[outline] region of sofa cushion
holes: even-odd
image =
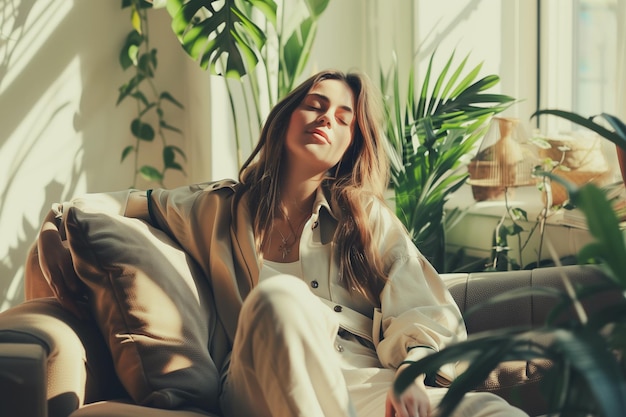
[[[77,207],[70,207],[65,214],[66,235],[77,275],[87,285],[90,309],[111,351],[117,374],[130,395],[138,404],[167,409],[216,410],[219,385],[218,372],[208,350],[210,333],[209,318],[216,317],[211,302],[211,292],[207,281],[193,260],[161,231],[140,220],[115,214],[84,211]]]

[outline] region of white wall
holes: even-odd
[[[131,185],[133,178],[130,160],[120,165],[121,150],[133,141],[128,127],[136,109],[130,101],[116,107],[119,86],[131,77],[118,64],[119,50],[130,28],[129,9],[122,10],[118,1],[19,0],[3,4],[0,50],[0,235],[0,311],[22,300],[22,283],[23,265],[27,250],[35,238],[41,221],[53,202],[64,201],[76,194],[123,189]],[[200,121],[189,121],[195,109],[208,95],[208,74],[199,69],[184,53],[168,29],[169,19],[163,9],[151,14],[153,33],[151,44],[159,49],[158,86],[170,92],[187,106],[186,112],[173,110],[167,121],[185,130],[184,140],[179,143],[195,166],[188,168],[189,177],[173,176],[165,183],[172,186],[203,178],[201,159],[206,155]],[[155,165],[159,163],[160,154],[149,161]]]

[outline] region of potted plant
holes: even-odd
[[[452,384],[442,403],[442,416],[449,415],[464,394],[480,384],[498,364],[510,360],[550,359],[554,365],[545,378],[549,378],[545,393],[554,415],[575,416],[599,415],[607,417],[626,416],[626,303],[611,304],[592,314],[581,309],[581,300],[598,293],[600,287],[569,288],[566,294],[545,288],[533,288],[532,293],[562,300],[551,316],[555,318],[559,311],[572,307],[579,313],[579,320],[563,323],[549,319],[542,327],[533,330],[513,328],[490,332],[446,348],[407,367],[395,383],[395,392],[402,392],[419,374],[436,372],[442,365],[462,360],[469,361],[470,365]],[[623,298],[626,293],[626,244],[615,213],[603,190],[590,183],[579,188],[551,172],[544,172],[549,178],[562,184],[568,191],[571,202],[582,210],[594,241],[582,249],[578,255],[580,263],[597,263],[605,272],[610,285],[619,289]],[[617,128],[615,134],[598,128],[570,113],[550,110],[535,113],[560,115],[593,128],[622,149],[626,149],[626,138],[623,134],[623,124],[609,117]],[[522,295],[514,291],[498,299],[492,299],[491,304]],[[538,338],[549,341],[537,344]]]
[[[414,67],[410,68],[408,86],[400,86],[397,64],[395,60],[387,73],[381,75],[381,88],[385,98],[386,122],[386,133],[390,143],[389,152],[392,163],[391,173],[395,199],[395,211],[410,233],[413,241],[437,269],[442,272],[447,270],[445,263],[445,225],[444,206],[448,198],[466,182],[468,175],[465,169],[468,161],[463,159],[475,150],[475,146],[484,133],[489,119],[495,114],[502,112],[515,100],[505,95],[486,92],[500,81],[496,74],[478,78],[482,63],[464,73],[468,55],[453,69],[454,51],[437,76],[433,64],[435,53],[431,55],[426,73],[419,90]]]

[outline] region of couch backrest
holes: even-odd
[[[469,334],[511,326],[523,326],[538,327],[544,324],[550,313],[560,300],[551,296],[541,295],[536,291],[542,287],[560,290],[562,294],[566,293],[563,277],[567,277],[573,286],[606,284],[610,282],[597,266],[565,266],[541,268],[530,270],[498,272],[483,272],[464,274],[446,274],[442,276],[465,318]],[[583,300],[583,305],[588,312],[592,312],[609,303],[622,302],[624,299],[615,285],[610,289]],[[496,296],[500,296],[512,290],[525,291],[526,293],[499,303],[484,303]],[[575,312],[571,309],[560,316],[559,320],[576,319]],[[477,310],[466,316],[466,311],[480,305]]]

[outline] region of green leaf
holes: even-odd
[[[318,19],[326,9],[330,1],[331,0],[305,0],[305,3],[311,15],[314,19]]]
[[[141,34],[142,32],[142,23],[140,14],[138,10],[134,7],[133,8],[131,14],[131,22],[132,26],[137,32]]]
[[[580,188],[568,184],[568,189],[571,201],[584,212],[589,230],[595,241],[581,251],[579,256],[587,258],[593,257],[605,261],[612,272],[609,276],[624,288],[626,288],[626,275],[622,272],[626,271],[626,246],[623,233],[619,226],[619,222],[611,204],[602,190],[593,184],[588,184]]]
[[[169,93],[170,92],[162,91],[159,97],[161,100],[165,100],[173,104],[179,108],[184,110],[184,106]]]
[[[279,98],[284,96],[293,89],[296,80],[302,72],[309,57],[308,53],[303,53],[303,51],[310,51],[315,36],[316,30],[315,20],[311,17],[304,20],[294,31],[282,49],[283,57],[281,61],[281,71],[284,81],[278,92]]]
[[[155,77],[154,76],[152,53],[145,53],[140,56],[137,66],[139,70],[143,72],[144,76],[151,78]]]
[[[153,128],[150,124],[142,122],[140,119],[136,118],[131,123],[131,131],[133,135],[137,138],[141,140],[147,141],[151,141],[155,138],[155,133]]]
[[[450,95],[451,97],[455,97],[459,95],[465,91],[470,88],[469,85],[476,77],[480,71],[482,67],[482,63],[473,68],[456,87]]]
[[[150,61],[152,65],[153,70],[156,70],[157,68],[158,63],[157,56],[157,50],[153,48],[150,52]]]
[[[140,112],[139,113],[138,117],[142,117],[153,108],[156,106],[156,103],[152,102],[154,103],[150,103]]]
[[[524,219],[522,220],[528,221],[528,216],[526,211],[520,208],[513,208],[509,211],[511,212],[511,216],[516,220],[517,220]]]
[[[544,110],[539,110],[532,114],[531,117],[542,115],[553,115],[570,121],[593,131],[597,133],[601,136],[610,141],[619,147],[626,150],[626,136],[622,128],[621,134],[609,130],[597,123],[593,121],[594,117],[586,118],[576,113],[567,111],[552,109],[542,109]],[[616,125],[619,129],[621,121],[613,116],[607,115],[603,113],[602,116],[612,124],[620,121]]]
[[[608,123],[612,126],[615,131],[617,135],[621,140],[622,145],[617,145],[626,150],[626,124],[616,117],[606,113],[601,113],[600,116],[607,120]]]
[[[466,64],[469,57],[469,54],[464,58],[448,81],[444,90],[441,97],[445,98],[449,97],[449,94],[462,72]],[[449,59],[450,63],[453,59],[456,51],[453,51]]]
[[[614,356],[608,352],[606,342],[599,333],[583,330],[576,332],[564,330],[557,330],[551,333],[555,338],[555,345],[561,349],[568,360],[586,381],[596,400],[604,412],[603,415],[607,417],[621,417],[626,415],[626,383],[620,371]]]
[[[270,0],[248,0],[249,3],[258,10],[262,12],[264,16],[272,26],[276,27],[277,23],[277,10],[278,6],[274,1]]]
[[[239,78],[255,67],[258,61],[257,55],[265,43],[266,38],[262,30],[247,17],[237,6],[236,1],[232,0],[226,0],[219,10],[213,5],[219,1],[203,0],[190,0],[185,2],[168,2],[168,11],[172,16],[172,28],[178,37],[187,53],[195,60],[199,60],[202,68],[209,68],[213,74],[224,75],[228,77]],[[201,9],[207,11],[209,16],[205,18],[199,17]],[[264,13],[272,9],[272,5],[258,9]]]
[[[140,168],[139,172],[142,177],[147,180],[156,182],[161,183],[163,179],[163,174],[158,170],[154,167],[149,165],[145,165]]]
[[[140,90],[136,90],[129,95],[140,101],[144,106],[148,106],[150,104],[146,96]]]
[[[180,148],[173,146],[166,146],[163,150],[163,157],[164,165],[165,169],[172,169],[180,171],[184,173],[184,169],[176,160],[176,154],[181,155],[186,161],[184,153]]]
[[[136,65],[137,61],[137,57],[139,49],[139,45],[143,42],[144,38],[137,31],[133,30],[127,36],[123,46],[120,51],[119,60],[121,67],[125,70],[131,66]]]
[[[122,150],[121,161],[119,162],[123,162],[130,153],[136,150],[134,146],[130,145],[126,146],[128,147],[125,147],[123,151]]]
[[[165,122],[166,121],[161,121],[159,124],[161,128],[176,132],[180,134],[182,134],[182,132],[180,129],[170,125]]]
[[[133,77],[130,81],[119,88],[119,95],[117,100],[116,105],[118,105],[128,96],[134,93],[134,91],[138,86],[144,79],[143,75],[138,74]]]
[[[440,96],[441,88],[445,80],[448,71],[452,63],[454,56],[454,51],[441,71],[433,88],[429,102],[427,114],[431,114],[435,109],[435,105],[442,101],[444,97]]]

